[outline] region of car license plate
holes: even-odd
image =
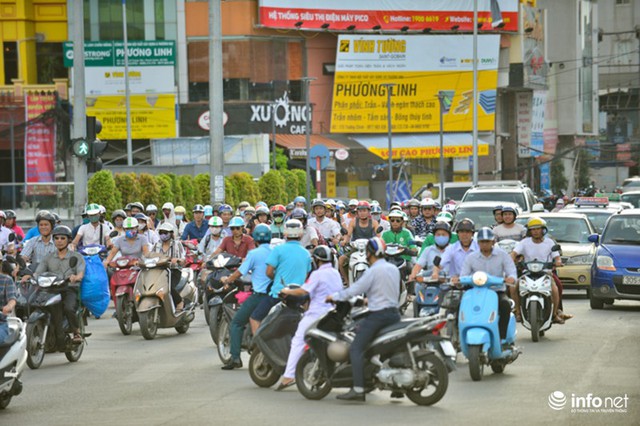
[[[640,276],[623,276],[623,284],[630,285],[640,285]]]
[[[442,348],[445,355],[449,357],[454,357],[456,356],[456,352],[451,342],[447,340],[444,340],[440,342],[441,348]]]

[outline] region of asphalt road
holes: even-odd
[[[601,311],[591,311],[584,296],[569,295],[564,309],[576,316],[563,326],[554,326],[539,343],[531,342],[529,332],[520,326],[518,343],[525,353],[500,376],[487,371],[482,382],[471,382],[466,361],[458,356],[458,370],[451,374],[448,392],[439,403],[431,407],[418,407],[406,399],[391,401],[388,392],[372,392],[365,404],[337,402],[335,395],[343,390],[334,391],[322,401],[306,401],[294,387],[282,392],[258,388],[251,381],[245,366],[242,370],[222,371],[200,310],[187,335],[179,335],[172,329],[161,330],[155,341],[144,341],[136,325],[132,336],[122,336],[115,320],[110,318],[111,309],[101,320],[90,320],[89,331],[93,332],[80,362],[69,364],[63,354],[48,354],[39,370],[27,370],[23,376],[24,390],[0,416],[1,425],[150,425],[173,424],[205,425],[242,424],[276,425],[383,424],[510,424],[640,424],[640,303],[617,302],[614,306]],[[597,398],[627,396],[626,412],[606,412],[584,409],[571,413],[572,395],[585,398],[592,393],[590,400],[597,404]],[[560,411],[552,410],[548,403],[549,394],[561,391],[568,397],[566,406]]]

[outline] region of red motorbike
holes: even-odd
[[[140,271],[138,267],[139,259],[134,257],[121,257],[113,261],[109,264],[114,270],[113,274],[110,281],[110,291],[115,304],[116,316],[121,332],[125,335],[131,334],[133,323],[138,321],[137,313],[134,304],[134,298],[133,289]]]
[[[199,278],[204,264],[204,258],[203,253],[200,252],[198,246],[198,241],[195,239],[183,241],[183,245],[186,249],[185,264],[184,268],[190,268],[193,272],[193,278],[198,288],[198,303],[200,303],[202,295],[204,291]]]

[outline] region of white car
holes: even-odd
[[[485,182],[481,182],[477,185],[469,189],[462,198],[461,203],[473,201],[489,201],[496,205],[502,205],[510,202],[518,205],[523,213],[529,213],[537,200],[533,192],[530,188],[518,181],[489,181]]]

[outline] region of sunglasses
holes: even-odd
[[[393,223],[400,223],[404,221],[401,219],[390,219],[390,222]]]
[[[55,235],[54,240],[67,240],[67,237],[65,236],[56,236]]]
[[[231,230],[240,230],[243,228],[241,227],[230,227]]]

